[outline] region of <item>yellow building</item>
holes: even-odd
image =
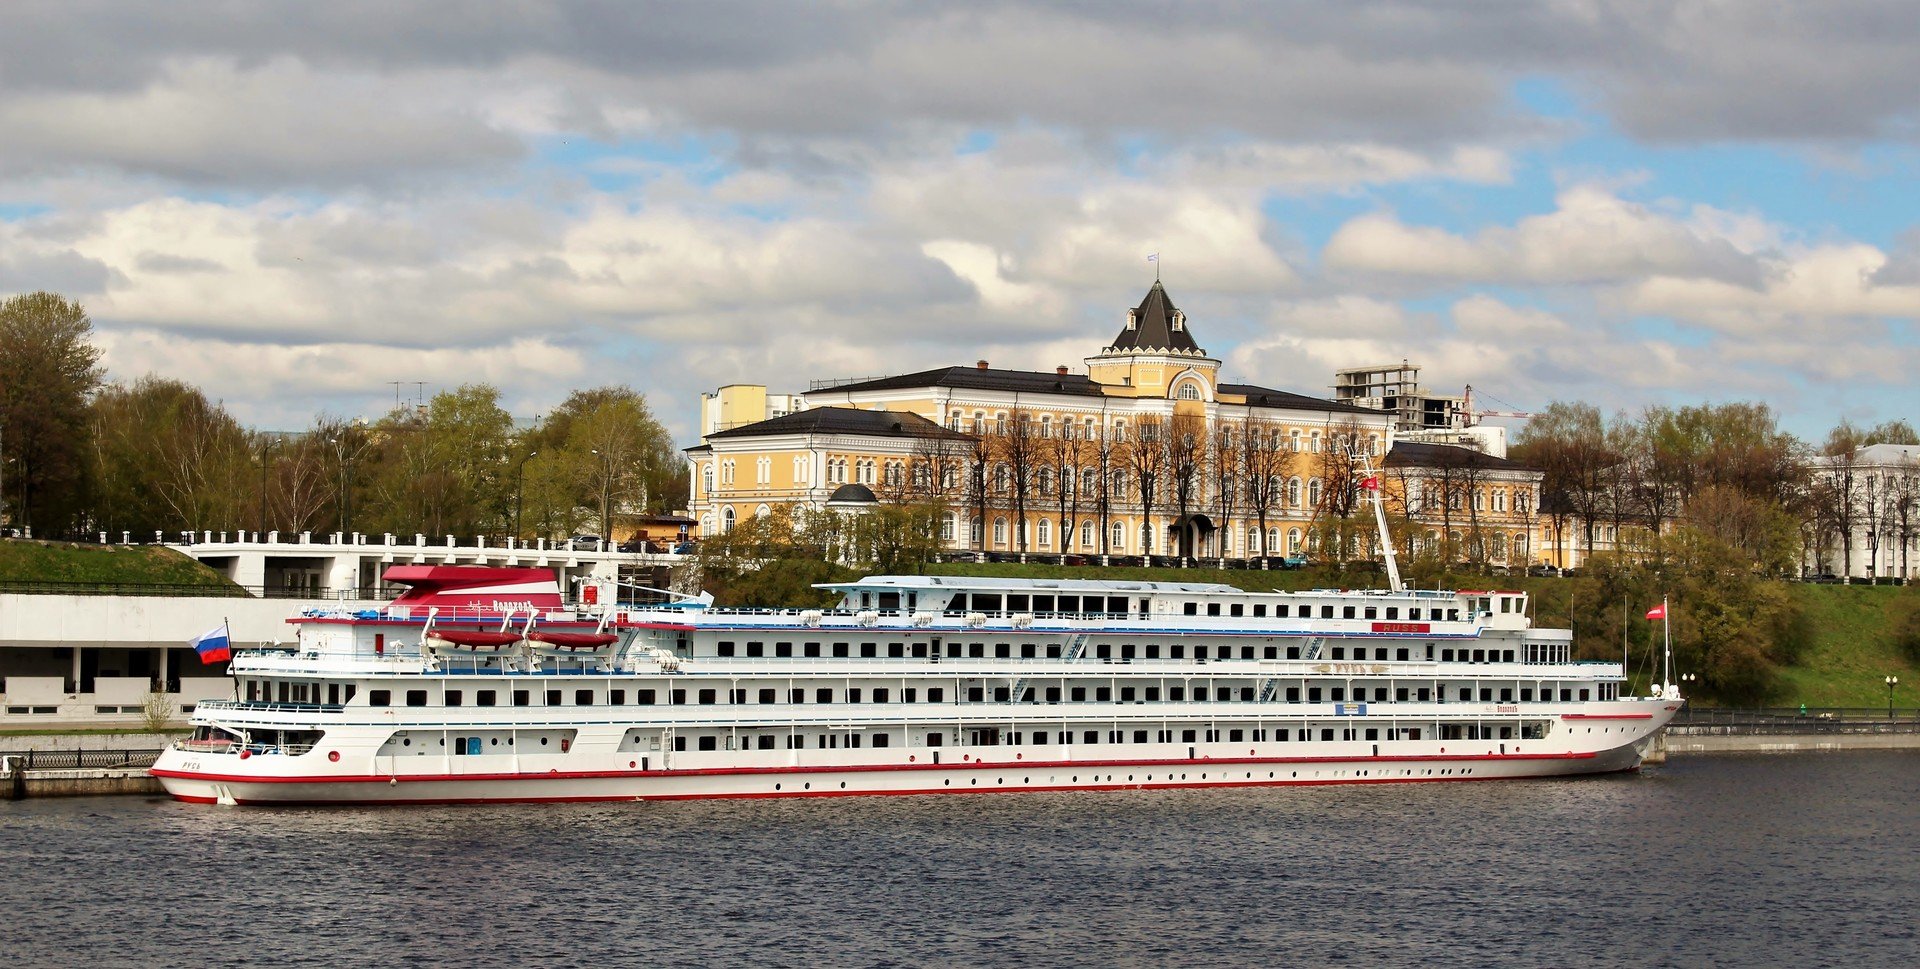
[[[692,510],[703,534],[723,533],[739,520],[784,504],[823,508],[841,485],[863,485],[882,502],[929,502],[944,505],[942,539],[949,547],[993,553],[1156,555],[1232,558],[1305,553],[1316,523],[1330,514],[1350,515],[1357,467],[1384,462],[1391,439],[1391,416],[1379,411],[1250,384],[1227,382],[1158,281],[1109,343],[1084,360],[1085,373],[994,369],[987,362],[814,387],[791,414],[770,416],[764,388],[740,384],[703,397],[703,414],[726,414],[725,426],[691,449]]]

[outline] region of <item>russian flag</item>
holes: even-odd
[[[191,640],[189,644],[194,648],[203,664],[211,664],[230,660],[230,640],[227,625],[223,624]]]

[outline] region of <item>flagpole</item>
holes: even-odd
[[[1671,627],[1670,610],[1667,597],[1663,595],[1662,610],[1664,641],[1664,693],[1670,698],[1675,691],[1672,672]]]

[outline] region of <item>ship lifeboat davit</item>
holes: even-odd
[[[435,627],[426,638],[427,644],[438,650],[450,652],[495,654],[522,641],[522,634],[515,632],[441,629]]]
[[[537,651],[554,655],[591,655],[604,652],[618,641],[618,636],[612,633],[598,632],[566,632],[535,630],[526,637]]]

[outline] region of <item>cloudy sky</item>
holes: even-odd
[[[534,417],[577,387],[622,381],[641,389],[686,444],[700,391],[739,381],[803,391],[807,381],[973,362],[1031,369],[1075,365],[1111,337],[1153,277],[1144,255],[1161,252],[1168,288],[1232,379],[1324,394],[1335,368],[1410,358],[1438,391],[1467,385],[1522,410],[1569,398],[1632,410],[1649,403],[1764,398],[1808,437],[1837,421],[1920,417],[1920,158],[1920,18],[1901,3],[1483,2],[917,4],[191,3],[26,2],[9,6],[0,41],[0,294],[49,288],[86,303],[116,380],[153,372],[192,380],[254,426],[300,427],[318,413],[378,416],[394,398],[480,379],[502,387],[515,414]]]

